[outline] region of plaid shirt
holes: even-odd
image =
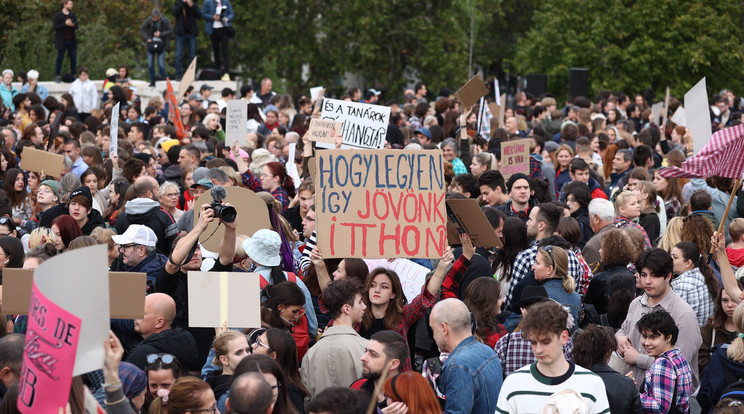
[[[576,248],[573,251],[580,263],[583,273],[580,277],[577,278],[577,291],[581,298],[582,303],[583,305],[584,298],[590,282],[593,277],[593,274],[590,267],[587,263],[580,249]]]
[[[522,337],[522,330],[515,330],[515,331],[499,339],[494,349],[498,357],[501,362],[504,378],[513,372],[536,361],[529,341]],[[563,346],[565,356],[568,361],[572,361],[571,356],[573,345],[571,338],[569,337],[567,343]]]
[[[242,180],[244,186],[255,192],[259,192],[264,191],[261,182],[249,169],[244,172],[241,176]],[[286,211],[289,205],[290,201],[287,193],[285,189],[281,186],[271,192],[271,193],[275,199],[281,203],[282,207],[282,214]]]
[[[452,161],[453,171],[455,176],[465,174],[469,173],[468,172],[468,171],[462,160],[460,158],[456,158]]]
[[[535,158],[531,156],[529,164],[530,166],[529,176],[533,178],[539,178],[539,179],[543,178],[542,167],[542,165],[540,161]]]
[[[676,293],[694,309],[700,326],[704,325],[708,318],[714,314],[714,300],[708,289],[700,269],[696,267],[681,274],[672,280],[671,285]]]
[[[441,293],[443,299],[452,298],[458,298],[457,293],[459,290],[459,277],[467,270],[470,265],[470,261],[464,255],[460,255],[460,257],[455,261],[446,275],[441,286],[442,294]]]
[[[505,301],[506,307],[511,309],[514,289],[518,283],[528,275],[532,268],[537,252],[538,244],[536,240],[530,248],[520,253],[516,258],[513,266],[512,275],[512,280]],[[585,285],[583,289],[585,293],[592,276],[593,275],[584,261],[585,269],[582,265],[581,262],[573,251],[569,249],[568,254],[568,274],[573,276],[580,288]],[[588,270],[589,274],[584,273]]]
[[[692,374],[690,365],[678,349],[672,349],[660,355],[646,372],[644,382],[641,388],[640,398],[645,413],[666,413],[670,411],[673,395],[676,388],[677,394],[675,404],[680,411],[684,413],[689,412],[689,399],[692,392]]]
[[[646,232],[644,228],[638,224],[632,221],[628,218],[623,216],[618,216],[612,221],[616,228],[621,229],[628,227],[635,229],[639,231],[643,234],[644,238],[644,243],[645,249],[651,249],[652,247],[651,243]]]
[[[280,186],[270,193],[273,195],[274,199],[280,202],[282,206],[282,213],[286,212],[288,208],[290,201],[289,197],[285,189]]]

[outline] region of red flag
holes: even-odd
[[[664,177],[693,178],[708,178],[713,176],[726,177],[734,179],[741,179],[744,173],[744,123],[716,132],[701,151],[682,163],[682,168],[672,166],[662,170],[658,173]]]
[[[173,118],[174,126],[176,127],[177,133],[179,140],[185,138],[186,134],[185,130],[180,113],[179,109],[173,90],[172,85],[169,79],[170,78],[166,78],[167,85],[167,89],[166,98],[169,103],[169,111],[172,110],[174,114]]]

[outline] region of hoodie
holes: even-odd
[[[126,202],[124,212],[118,216],[115,226],[118,234],[123,234],[130,224],[139,224],[144,225],[152,229],[157,238],[156,251],[166,256],[170,254],[172,244],[177,234],[177,230],[175,221],[169,213],[161,209],[160,205],[157,201],[147,198],[137,198]]]
[[[111,271],[132,272],[147,273],[147,294],[155,292],[155,284],[160,270],[164,267],[168,257],[156,252],[154,252],[142,259],[139,263],[132,267],[128,266],[122,262],[121,258],[117,257],[111,265]]]
[[[133,364],[144,370],[147,364],[146,359],[148,355],[152,354],[167,353],[176,357],[185,371],[201,369],[202,363],[199,359],[196,342],[191,333],[178,327],[152,334],[143,339],[130,353],[126,361]]]

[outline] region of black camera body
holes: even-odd
[[[222,205],[221,201],[214,201],[210,203],[210,207],[214,212],[214,216],[219,219],[227,223],[231,223],[235,221],[237,214],[236,209],[232,206]]]

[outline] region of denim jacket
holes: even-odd
[[[458,344],[444,363],[439,381],[439,388],[447,398],[444,413],[460,413],[491,414],[495,412],[503,380],[501,364],[493,349],[484,344],[476,341],[474,337],[470,336]]]
[[[577,327],[580,320],[579,318],[581,310],[581,300],[579,294],[575,291],[570,294],[563,290],[561,279],[548,279],[543,285],[550,299],[552,299],[562,305],[570,314],[574,318],[574,323]]]

